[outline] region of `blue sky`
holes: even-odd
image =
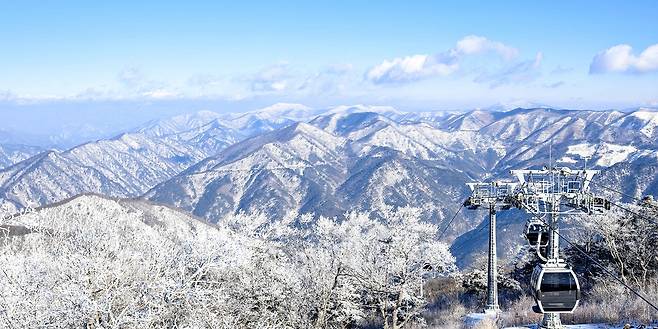
[[[300,102],[312,106],[329,106],[350,103],[387,104],[407,109],[460,109],[523,101],[573,108],[620,108],[658,104],[658,1],[510,1],[503,3],[468,1],[445,3],[434,1],[298,1],[229,2],[211,1],[107,1],[0,1],[0,110],[13,113],[50,105],[80,107],[88,111],[119,102],[126,108],[168,103],[185,110],[214,109],[242,109],[277,102]]]

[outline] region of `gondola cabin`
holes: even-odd
[[[549,239],[548,231],[545,227],[544,223],[539,220],[534,219],[526,222],[525,232],[525,236],[530,246],[534,247],[538,245],[541,247],[545,247],[548,245]]]
[[[578,305],[580,297],[580,287],[575,273],[563,263],[559,263],[554,261],[549,261],[548,263],[537,265],[533,272],[531,280],[533,290],[533,296],[536,302],[536,306],[532,309],[539,313],[572,313]]]

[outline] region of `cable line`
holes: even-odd
[[[449,227],[460,212],[463,208],[464,206],[464,202],[462,202],[461,201],[460,206],[457,211],[452,217],[449,221],[446,226],[440,234],[438,238],[439,239],[441,239],[444,235]],[[467,199],[473,196],[474,191],[472,191],[470,195],[467,198]]]
[[[439,239],[440,239],[443,237],[447,230],[454,220],[459,213],[460,213],[461,209],[463,209],[464,205],[462,202],[459,208],[449,221],[441,233],[440,232]]]
[[[590,181],[591,184],[601,187],[605,189],[627,197],[633,199],[633,200],[642,202],[644,200],[634,196],[617,190],[601,184]],[[648,205],[657,209],[658,209],[658,206],[654,205],[650,203],[647,203]]]
[[[458,250],[461,250],[459,249],[467,244],[465,243],[472,241],[468,239],[466,240],[465,240],[457,246],[455,247],[449,248],[454,252]],[[479,234],[485,227],[488,227],[488,225],[482,225],[475,233],[475,235]]]
[[[613,273],[607,269],[599,262],[588,254],[578,246],[573,243],[561,235],[557,231],[556,233],[559,237],[577,250],[595,264],[602,270],[611,277],[624,286],[634,294],[645,302],[649,305],[655,310],[658,311],[658,307],[646,298],[640,293],[636,291],[617,276]]]
[[[650,218],[640,214],[625,207],[618,204],[614,202],[610,201],[611,204],[634,215],[641,218],[646,220],[655,225],[658,225],[658,222]]]

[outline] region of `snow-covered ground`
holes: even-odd
[[[599,324],[579,324],[575,325],[565,325],[564,327],[567,329],[623,329],[625,325],[619,325]],[[536,325],[527,325],[529,326],[517,327],[507,327],[503,329],[526,329],[530,328],[532,329],[536,329],[539,327]],[[641,328],[638,326],[632,326],[629,328]],[[643,327],[649,329],[654,327]]]
[[[477,313],[470,313],[464,317],[464,324],[466,328],[477,328],[482,321],[490,321],[493,323],[495,320],[495,314]],[[597,323],[595,324],[586,324],[564,325],[564,329],[624,329],[625,324],[613,324]],[[530,324],[525,326],[505,327],[502,329],[539,329],[538,324]],[[629,324],[630,327],[625,327],[633,329],[639,328],[646,329],[651,329],[658,328],[658,323],[651,325],[635,325]]]

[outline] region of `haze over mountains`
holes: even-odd
[[[262,212],[274,219],[292,212],[331,216],[340,216],[350,210],[380,211],[386,207],[411,205],[421,208],[424,218],[443,225],[453,216],[468,192],[464,182],[492,178],[508,178],[509,169],[545,166],[551,157],[556,164],[580,168],[585,165],[603,170],[598,180],[602,185],[617,186],[629,195],[638,196],[658,193],[658,113],[652,109],[637,109],[629,112],[560,110],[545,107],[504,111],[476,110],[460,113],[434,112],[402,112],[390,107],[342,106],[330,109],[314,109],[298,104],[277,104],[268,108],[246,113],[222,114],[206,111],[150,122],[112,138],[89,142],[61,151],[21,145],[0,144],[0,207],[7,213],[60,201],[78,194],[92,192],[114,197],[141,197],[180,208],[213,222],[221,221],[224,216],[241,212]],[[482,216],[461,212],[447,234],[455,237],[477,226]],[[608,193],[613,199],[621,196]]]

